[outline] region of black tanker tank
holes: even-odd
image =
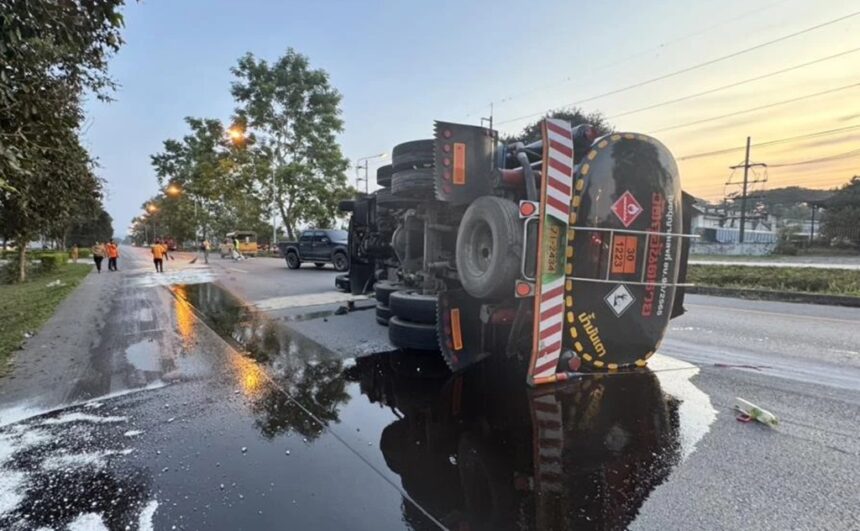
[[[644,366],[663,338],[671,316],[682,257],[682,200],[677,164],[668,149],[655,139],[639,134],[617,133],[596,140],[577,166],[575,177],[575,192],[568,236],[565,326],[565,344],[586,366],[610,370],[628,366]]]

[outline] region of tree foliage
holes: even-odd
[[[272,64],[246,53],[232,70],[236,80],[230,89],[237,103],[236,116],[237,122],[244,125],[254,137],[260,139],[261,147],[267,152],[274,167],[273,184],[263,181],[268,196],[274,198],[290,238],[294,237],[296,226],[300,223],[307,222],[326,227],[336,218],[338,201],[352,195],[345,174],[348,164],[342,153],[335,135],[343,130],[340,107],[341,95],[329,84],[329,76],[324,70],[311,68],[308,58],[290,49]]]
[[[78,130],[83,118],[81,101],[85,90],[105,100],[113,85],[107,74],[107,61],[121,44],[120,30],[123,22],[119,9],[123,4],[123,0],[0,0],[0,143],[0,233],[17,241],[21,250],[19,261],[20,280],[25,278],[25,246],[32,236],[41,233],[60,233],[67,228],[81,208],[100,202],[101,182],[94,175],[94,163],[79,141]]]
[[[268,155],[256,146],[252,138],[238,146],[229,140],[224,126],[218,119],[185,118],[191,132],[179,140],[171,139],[164,141],[162,151],[150,157],[161,189],[167,191],[148,201],[158,206],[157,215],[169,235],[179,241],[193,240],[195,235],[211,239],[222,237],[232,229],[257,230],[263,222],[267,204],[263,192],[265,177],[270,170]]]
[[[824,208],[822,220],[822,234],[837,245],[850,244],[860,248],[860,176],[854,176],[851,180],[828,199],[823,202]]]
[[[614,131],[614,127],[608,122],[602,113],[598,112],[585,113],[580,108],[573,108],[569,110],[562,110],[562,109],[550,111],[546,115],[524,127],[520,133],[512,136],[507,136],[502,139],[505,143],[519,142],[529,143],[537,141],[541,139],[541,124],[545,118],[550,118],[564,120],[570,122],[573,127],[583,124],[590,124],[596,128],[600,136]]]

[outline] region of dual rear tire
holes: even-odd
[[[388,281],[379,281],[375,287],[375,296],[377,300],[376,311],[376,319],[378,323],[389,328],[389,340],[394,346],[402,349],[420,351],[439,351],[439,345],[436,323],[437,317],[437,297],[433,295],[424,295],[408,289],[401,284]]]

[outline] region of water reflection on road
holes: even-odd
[[[403,503],[404,521],[418,528],[427,524],[416,503],[448,528],[491,529],[624,528],[632,521],[651,491],[663,481],[681,458],[679,400],[663,392],[658,376],[646,370],[612,375],[592,375],[554,387],[527,389],[523,376],[500,359],[491,358],[463,373],[452,375],[433,357],[394,352],[362,357],[351,364],[304,338],[250,310],[215,286],[202,284],[175,291],[188,301],[218,333],[232,341],[266,369],[248,359],[232,367],[242,390],[250,400],[256,426],[266,439],[293,431],[311,441],[341,421],[340,410],[351,400],[363,399],[391,410],[391,422],[378,434],[378,448],[390,472],[397,476],[405,496],[415,503]],[[274,385],[260,385],[269,374]]]

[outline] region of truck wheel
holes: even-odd
[[[301,262],[297,253],[293,251],[288,251],[286,255],[286,262],[289,269],[299,269],[301,265]]]
[[[433,169],[421,168],[423,169],[407,169],[396,172],[392,175],[391,191],[394,196],[418,199],[431,199],[435,198],[435,189]]]
[[[408,169],[421,168],[432,168],[434,165],[434,139],[427,139],[425,140],[419,140],[402,143],[394,147],[392,151],[392,167],[394,172],[397,172]]]
[[[374,287],[375,297],[377,301],[383,305],[388,307],[391,293],[404,289],[404,285],[385,280],[387,281],[380,281],[375,283]]]
[[[335,284],[336,288],[342,291],[346,292],[350,292],[350,283],[349,276],[345,274],[341,275],[337,275],[335,278]]]
[[[391,186],[391,177],[393,172],[392,165],[388,165],[382,166],[377,169],[377,178],[376,176],[377,184],[381,187],[386,188]]]
[[[376,319],[378,323],[384,326],[389,326],[389,321],[392,315],[391,311],[389,307],[381,303],[377,303],[376,308]]]
[[[376,204],[378,208],[390,209],[393,210],[395,209],[410,208],[417,204],[417,200],[400,197],[395,197],[390,189],[386,188],[382,188],[374,192],[376,199]]]
[[[349,262],[348,258],[346,254],[342,252],[336,252],[333,256],[332,260],[335,270],[341,272],[349,270]]]
[[[413,323],[396,317],[392,317],[389,321],[389,341],[396,347],[410,350],[433,351],[439,351],[438,337],[435,325],[417,323]]]
[[[522,223],[519,219],[517,206],[511,201],[493,196],[483,196],[474,201],[469,207],[463,217],[458,231],[456,245],[456,263],[460,280],[466,292],[479,299],[500,299],[513,293],[514,283],[519,273],[523,240]]]
[[[389,305],[392,315],[411,322],[426,324],[435,325],[437,321],[437,307],[438,295],[426,295],[412,291],[404,290],[391,293],[389,299]]]

